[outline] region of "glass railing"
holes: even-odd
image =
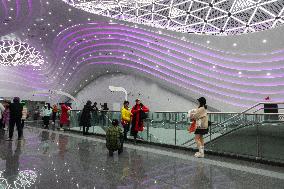
[[[209,112],[208,117],[211,124],[208,134],[204,136],[205,145],[206,150],[226,154],[230,154],[238,156],[243,156],[258,159],[262,159],[284,163],[284,151],[281,150],[284,144],[284,113],[280,111],[282,113],[273,114],[261,113],[264,110],[255,105],[254,107],[240,113],[230,112]],[[188,148],[195,148],[194,134],[187,131],[188,127],[191,123],[187,112],[148,112],[148,118],[144,120],[144,131],[139,133],[138,139],[147,142],[159,144],[183,147]],[[121,120],[120,112],[114,111],[99,111],[97,112],[92,112],[91,127],[88,132],[95,134],[105,135],[107,127],[111,125],[111,120],[116,119]],[[81,113],[81,110],[72,110],[70,113],[70,130],[82,132],[82,127],[79,122]],[[29,125],[38,126],[42,125],[42,120],[39,120],[31,123]],[[129,138],[132,138],[129,131]]]
[[[284,144],[284,121],[283,123],[284,114],[265,114],[241,113],[228,112],[226,113],[218,112],[208,113],[208,117],[211,124],[208,135],[204,135],[206,150],[221,153],[260,159],[265,159],[284,162],[284,155],[282,151],[276,152],[271,152],[275,148],[269,148],[267,141],[275,141],[279,140],[279,144]],[[187,129],[191,122],[187,115],[187,112],[149,112],[148,118],[144,120],[144,131],[139,133],[139,139],[147,142],[191,148],[195,148],[194,134],[187,131]],[[121,119],[120,112],[110,111],[104,112],[98,111],[100,112],[92,112],[92,118],[90,132],[96,134],[100,134],[104,135],[107,128],[111,123],[111,119]],[[81,111],[71,111],[70,115],[71,125],[71,130],[82,131],[82,127],[79,124],[79,122]],[[275,143],[270,145],[275,147]],[[279,145],[280,148],[284,146]],[[128,137],[131,138],[130,134]]]

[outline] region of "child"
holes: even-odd
[[[114,119],[112,122],[112,126],[107,129],[106,136],[106,146],[109,151],[109,155],[112,156],[114,151],[118,151],[118,155],[119,154],[123,152],[123,133],[121,128],[117,126],[119,125],[119,123],[117,119]]]

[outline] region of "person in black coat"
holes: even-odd
[[[12,141],[14,130],[15,123],[18,131],[18,140],[22,140],[23,130],[21,122],[22,114],[23,107],[21,103],[20,105],[20,99],[19,97],[15,97],[13,100],[13,103],[11,103],[10,108],[10,113],[9,130],[9,138],[6,140],[11,141]]]
[[[91,101],[87,101],[87,102],[83,109],[80,120],[80,126],[83,126],[83,135],[86,135],[90,133],[88,133],[89,129],[90,125],[91,127],[91,113],[93,110],[92,103]]]

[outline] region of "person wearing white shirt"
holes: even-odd
[[[42,108],[41,113],[41,114],[43,118],[44,128],[47,129],[49,128],[49,122],[52,111],[51,107],[49,107],[51,106],[47,104]]]

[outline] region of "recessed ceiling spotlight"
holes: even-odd
[[[239,75],[243,74],[241,73],[243,72],[238,72]]]
[[[263,38],[262,43],[267,43],[267,41],[268,40],[264,39]]]
[[[214,69],[217,67],[215,66],[211,67]]]
[[[268,76],[269,76],[272,74],[270,73],[265,74]]]
[[[233,43],[233,46],[236,47],[238,45],[235,43]]]
[[[210,43],[209,39],[208,41],[206,41],[207,44],[211,44]]]

